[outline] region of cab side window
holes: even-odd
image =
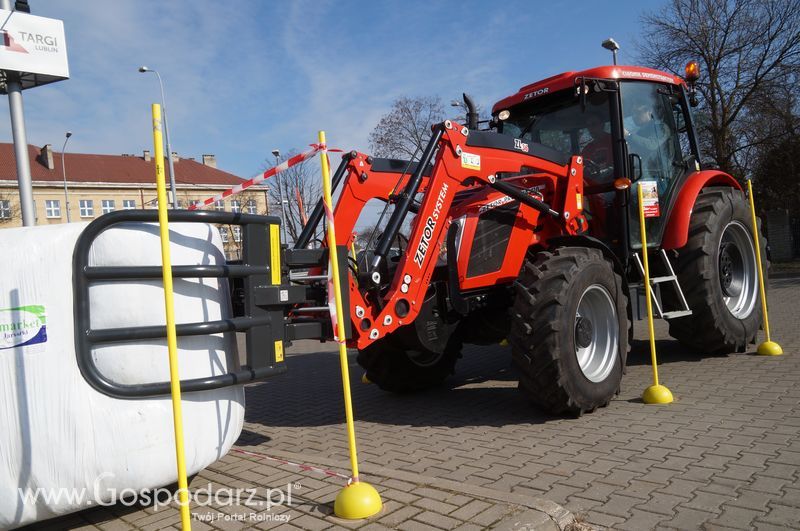
[[[631,174],[640,180],[655,182],[659,202],[663,211],[677,181],[688,169],[687,162],[691,152],[684,111],[678,98],[670,92],[668,87],[657,83],[629,81],[621,83],[624,135],[629,155],[633,158]],[[631,199],[633,207],[630,211],[630,229],[631,245],[635,248],[640,246],[638,214],[638,201],[634,192]],[[648,241],[657,244],[664,221],[662,216],[648,222]]]
[[[635,155],[641,166],[643,180],[656,180],[659,196],[668,195],[673,183],[686,169],[686,160],[690,152],[689,140],[683,108],[678,100],[668,92],[664,86],[656,83],[626,82],[623,86],[622,96],[624,133],[629,153]]]

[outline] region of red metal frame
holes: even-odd
[[[454,218],[464,218],[462,242],[471,242],[481,210],[506,195],[488,186],[498,173],[519,173],[523,167],[536,168],[536,172],[504,180],[530,193],[539,192],[543,200],[563,215],[560,219],[544,215],[529,205],[521,203],[510,238],[507,253],[498,271],[470,278],[466,274],[470,248],[461,248],[457,259],[460,290],[467,290],[492,286],[516,279],[527,249],[533,244],[557,236],[582,232],[588,226],[583,211],[583,162],[580,156],[573,157],[569,163],[563,166],[525,153],[496,148],[467,146],[467,129],[455,123],[447,122],[430,175],[423,178],[420,190],[424,198],[411,227],[408,250],[401,258],[388,290],[379,303],[366,295],[366,289],[359,289],[357,278],[350,277],[350,309],[355,331],[350,346],[362,348],[413,321],[418,314],[438,259],[444,234]],[[349,235],[347,246],[352,246],[355,225],[365,205],[374,198],[387,201],[404,187],[411,176],[373,170],[370,156],[357,152],[348,162],[341,194],[334,211],[337,232]],[[454,205],[455,192],[475,189],[467,200],[459,198]],[[408,314],[398,315],[396,304],[403,299],[407,302]],[[472,163],[479,161],[479,171]]]

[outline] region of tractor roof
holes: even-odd
[[[634,66],[616,65],[614,66],[601,66],[581,71],[572,71],[559,74],[522,87],[518,92],[499,101],[492,107],[492,115],[503,109],[508,108],[526,100],[568,88],[574,87],[580,77],[608,79],[646,80],[679,85],[686,85],[681,78],[668,73],[644,67]]]

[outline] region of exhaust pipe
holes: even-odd
[[[463,93],[462,96],[467,109],[466,118],[467,125],[468,129],[473,130],[478,130],[478,112],[476,111],[476,107],[472,99],[465,93]]]

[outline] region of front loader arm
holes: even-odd
[[[434,126],[434,134],[415,172],[402,182],[402,192],[395,192],[393,197],[396,207],[377,246],[365,286],[351,279],[351,304],[355,331],[352,345],[361,349],[417,318],[426,294],[451,220],[450,210],[456,191],[480,185],[492,186],[545,214],[541,223],[554,223],[562,234],[574,234],[586,229],[586,221],[582,213],[583,173],[581,157],[573,157],[567,166],[545,160],[522,151],[517,152],[495,147],[467,146],[468,130],[450,121]],[[552,180],[553,204],[560,205],[558,211],[519,188],[509,187],[495,177],[501,173],[519,173],[531,167]],[[414,196],[424,191],[424,197],[412,225],[407,252],[402,256],[392,279],[381,279],[379,268],[411,207]],[[365,202],[369,193],[362,195],[357,186],[346,186],[336,210],[336,224],[340,227],[340,215],[344,226],[352,229],[360,209],[351,208],[354,203]],[[423,173],[432,158],[433,166],[428,178]],[[348,182],[358,176],[355,167],[348,177]],[[566,186],[554,183],[559,179],[566,180]],[[367,165],[366,159],[357,163]]]

